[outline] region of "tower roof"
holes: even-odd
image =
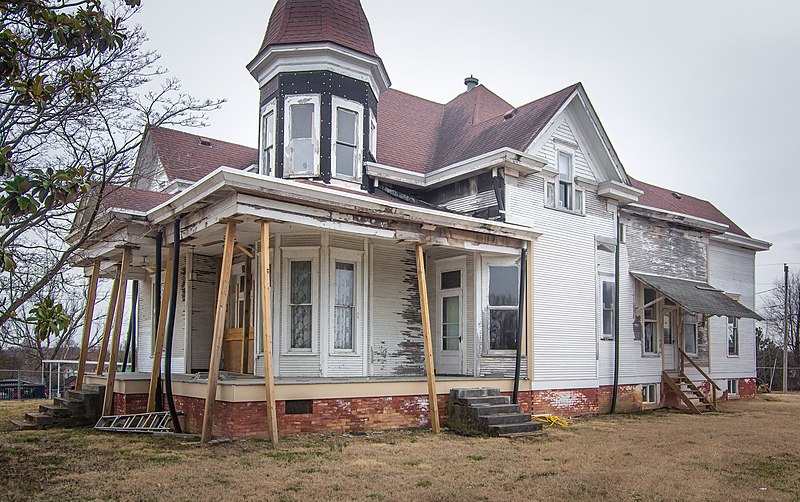
[[[264,50],[267,46],[323,42],[330,42],[370,56],[377,57],[369,24],[359,0],[278,0],[272,13],[260,51]]]

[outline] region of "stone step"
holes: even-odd
[[[25,419],[30,422],[34,423],[39,426],[47,426],[55,424],[55,418],[47,414],[41,413],[36,413],[30,412],[25,414]]]
[[[520,406],[517,404],[494,404],[492,405],[484,405],[472,407],[469,408],[470,412],[475,416],[481,417],[498,414],[520,413]]]
[[[506,396],[485,396],[481,397],[472,397],[462,398],[457,401],[468,406],[478,406],[500,404],[510,404],[510,398]]]
[[[466,398],[500,396],[500,390],[497,388],[455,388],[450,390],[450,398],[454,400],[462,400]]]
[[[501,437],[509,439],[521,439],[533,437],[537,437],[546,436],[547,432],[540,430],[538,431],[515,433],[502,434],[497,437]]]
[[[40,429],[40,426],[33,422],[25,420],[14,420],[12,419],[8,421],[15,426],[19,430],[33,430]]]
[[[503,436],[509,434],[514,434],[536,432],[541,431],[543,424],[536,422],[525,422],[527,423],[505,424],[490,425],[491,434],[497,436]]]
[[[49,415],[55,418],[66,418],[72,415],[68,407],[64,407],[54,404],[44,404],[39,406],[39,411],[40,413]]]
[[[509,424],[526,423],[531,422],[532,418],[531,413],[499,413],[491,415],[479,417],[482,423],[488,425]]]
[[[84,400],[93,398],[99,396],[98,392],[90,390],[69,390],[66,396],[70,399],[79,400]]]
[[[104,385],[96,384],[84,384],[82,390],[90,391],[95,393],[102,394],[104,391],[105,387]]]

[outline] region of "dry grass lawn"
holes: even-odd
[[[359,437],[315,436],[285,439],[276,450],[264,441],[232,442],[204,449],[184,439],[97,433],[89,429],[12,432],[6,421],[36,407],[38,402],[0,403],[0,498],[7,500],[289,500],[603,500],[800,500],[800,443],[797,438],[800,396],[795,394],[722,404],[723,413],[694,416],[666,410],[638,414],[584,418],[565,429],[551,430],[546,437],[518,440],[461,437],[446,432],[436,437],[424,431],[405,431]]]

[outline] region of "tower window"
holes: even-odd
[[[332,170],[333,176],[342,179],[357,181],[360,177],[361,163],[360,146],[363,127],[362,118],[363,106],[359,103],[342,99],[334,96],[332,100],[333,110]]]
[[[319,96],[290,96],[286,98],[286,124],[287,138],[284,156],[284,174],[289,177],[308,176],[317,176],[319,172]]]
[[[261,155],[260,172],[263,174],[269,174],[274,171],[275,161],[275,104],[274,99],[262,112],[261,137]]]

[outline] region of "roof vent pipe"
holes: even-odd
[[[468,76],[470,77],[465,78],[464,83],[467,87],[467,92],[471,91],[472,90],[479,85],[479,80],[472,75]]]

